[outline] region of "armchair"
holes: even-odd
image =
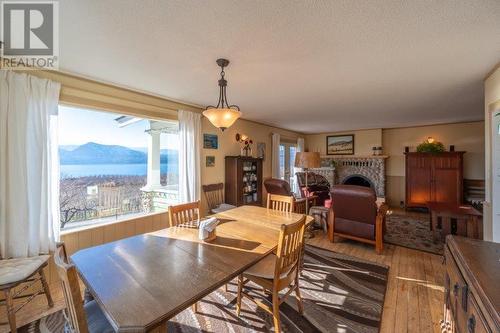
[[[376,252],[379,254],[383,251],[383,237],[385,217],[387,212],[388,207],[384,204],[377,208],[376,199],[376,195],[373,189],[361,186],[347,185],[337,185],[332,188],[332,205],[329,217],[329,238],[333,243],[335,235],[345,238],[351,239],[375,245]]]
[[[271,178],[264,181],[264,186],[267,192],[267,193],[285,196],[294,196],[294,212],[297,213],[306,214],[306,200],[309,200],[309,207],[314,206],[316,201],[316,196],[312,196],[307,198],[295,198],[294,194],[291,190],[289,183],[284,180],[280,179]]]
[[[330,185],[327,179],[321,175],[317,174],[313,172],[308,172],[307,187],[305,186],[306,182],[305,180],[306,174],[305,172],[297,172],[296,175],[297,179],[297,183],[300,189],[303,198],[311,196],[317,196],[317,205],[324,206],[326,200],[330,199]]]

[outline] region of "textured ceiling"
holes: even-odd
[[[214,61],[219,57],[227,57],[232,62],[227,69],[229,103],[240,105],[245,118],[303,132],[320,132],[366,128],[392,127],[483,119],[484,109],[483,78],[500,59],[500,0],[464,1],[451,0],[435,1],[228,1],[76,0],[60,0],[60,66],[63,70],[201,105],[216,104],[218,93],[217,80],[220,72]]]

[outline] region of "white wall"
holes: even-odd
[[[485,149],[486,153],[485,168],[486,202],[484,209],[484,240],[492,240],[496,242],[500,242],[500,220],[498,217],[494,219],[492,216],[492,210],[491,203],[494,201],[499,202],[500,198],[492,196],[492,176],[491,143],[491,130],[489,106],[500,99],[500,67],[497,68],[485,81]]]

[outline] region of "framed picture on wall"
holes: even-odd
[[[350,134],[351,135],[342,135],[326,136],[326,149],[327,155],[354,155],[354,135]]]
[[[215,156],[206,156],[206,167],[214,167],[215,165]]]
[[[218,149],[218,136],[215,134],[204,134],[203,137],[203,148],[206,149]]]

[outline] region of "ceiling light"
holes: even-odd
[[[221,77],[218,82],[219,88],[219,98],[217,106],[207,106],[203,114],[213,125],[223,131],[231,126],[242,114],[239,107],[236,105],[229,105],[227,98],[226,92],[227,82],[224,77],[225,76],[224,67],[228,66],[230,60],[224,59],[219,59],[215,62],[221,67]]]

